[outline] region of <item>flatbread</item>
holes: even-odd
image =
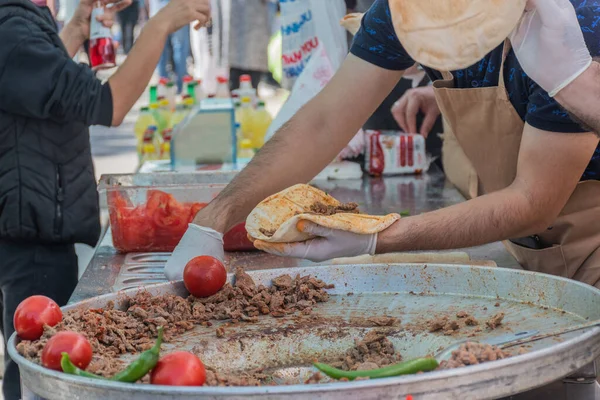
[[[358,32],[361,26],[361,22],[364,15],[364,13],[349,13],[340,21],[340,25],[346,29],[350,33],[354,36]]]
[[[395,30],[399,40],[409,55],[418,63],[442,71],[452,71],[465,68],[475,64],[503,42],[518,23],[525,9],[526,0],[389,0],[390,9]]]
[[[363,214],[341,213],[330,215],[324,215],[311,213],[311,206],[318,202],[331,206],[340,206],[342,203],[320,190],[308,185],[295,185],[281,192],[269,197],[262,202],[251,212],[246,221],[246,229],[251,239],[272,243],[289,243],[307,241],[315,236],[300,231],[297,226],[300,221],[310,221],[327,228],[336,229],[361,234],[371,234],[378,233],[386,229],[401,217],[397,214],[392,214],[385,216],[375,216]],[[265,232],[274,233],[271,235],[264,234]]]

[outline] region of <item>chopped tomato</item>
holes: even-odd
[[[125,196],[118,192],[110,192],[108,196],[113,243],[116,249],[121,253],[134,252],[171,252],[175,248],[198,212],[208,204],[204,203],[183,203],[176,200],[173,195],[157,190],[150,190],[147,194],[147,202],[134,207]],[[242,251],[255,250],[251,243],[248,239],[244,224],[239,224],[224,236],[225,251]]]

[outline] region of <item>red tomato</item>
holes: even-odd
[[[43,366],[52,370],[62,371],[61,364],[62,353],[67,352],[72,363],[81,369],[85,369],[90,364],[92,357],[92,348],[88,340],[82,335],[78,333],[69,331],[64,331],[58,333],[49,339],[42,351],[41,360]]]
[[[204,366],[200,359],[193,354],[188,352],[175,352],[162,357],[159,361],[156,366],[152,371],[150,380],[152,384],[158,385],[181,386],[201,386],[205,383],[206,377],[206,371]]]
[[[225,234],[223,238],[224,242],[224,250],[228,252],[251,251],[256,250],[252,242],[248,238],[248,234],[245,227],[245,223],[242,223],[235,226],[229,231]]]
[[[190,293],[196,297],[208,297],[213,295],[219,291],[227,281],[227,273],[223,263],[214,257],[208,256],[200,256],[189,261],[185,267],[183,274],[184,285]]]
[[[13,320],[13,324],[18,335],[21,339],[28,340],[37,340],[43,335],[43,325],[54,326],[62,320],[62,313],[56,302],[46,296],[37,295],[29,297],[21,302],[16,309]]]

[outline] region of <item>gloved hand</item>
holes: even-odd
[[[319,262],[341,257],[350,257],[368,254],[372,255],[375,253],[377,241],[377,234],[367,235],[356,234],[348,232],[326,228],[308,221],[301,221],[298,225],[298,229],[305,232],[319,237],[304,242],[292,243],[270,243],[258,240],[254,242],[255,247],[266,252],[276,255],[288,257],[307,259],[315,262]]]
[[[189,224],[188,228],[181,240],[168,260],[165,269],[165,275],[170,281],[183,279],[183,271],[187,263],[192,259],[198,256],[206,255],[214,257],[224,262],[224,249],[223,234],[209,228],[200,226],[193,224]]]
[[[590,66],[592,59],[586,44],[573,6],[569,0],[529,0],[526,11],[520,22],[510,36],[513,47],[521,66],[528,76],[540,85],[552,97],[578,77]]]

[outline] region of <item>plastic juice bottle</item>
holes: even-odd
[[[252,132],[253,128],[253,122],[254,110],[251,104],[251,99],[248,97],[243,97],[241,100],[241,105],[238,112],[238,122],[240,123],[242,139],[248,139],[252,140],[253,134]]]
[[[158,99],[157,88],[157,86],[150,86],[149,91],[150,100],[150,104],[157,103]]]
[[[240,143],[240,147],[239,151],[238,158],[241,161],[247,161],[251,159],[254,155],[254,151],[252,143],[253,142],[249,139],[242,139]]]
[[[160,78],[158,86],[158,96],[161,97],[167,98],[167,84],[170,82],[168,78]]]
[[[252,87],[252,84],[250,75],[241,75],[239,82],[239,89],[234,92],[241,98],[246,97],[250,97],[253,107],[256,107],[257,101],[257,96],[256,89]]]
[[[141,162],[152,160],[156,159],[157,155],[157,150],[155,144],[155,138],[157,130],[157,126],[149,126],[143,135],[141,148],[140,159]]]
[[[162,142],[160,145],[160,152],[159,159],[162,160],[169,160],[170,158],[170,148],[172,136],[172,129],[170,128],[166,130],[165,130],[162,135]]]
[[[176,103],[177,89],[177,88],[173,82],[168,82],[166,85],[166,98],[169,102],[171,112],[172,111],[174,111]]]
[[[160,107],[158,102],[154,102],[156,103],[151,103],[149,107],[151,113],[155,121],[157,129],[159,129],[159,130],[164,127],[165,123],[162,113],[160,111]]]
[[[169,101],[166,99],[164,99],[160,101],[159,113],[161,114],[161,118],[162,126],[159,126],[160,131],[162,134],[162,131],[170,127],[170,123],[172,115],[171,107]]]
[[[90,23],[89,50],[89,57],[92,70],[97,70],[111,68],[116,66],[115,55],[115,51],[110,29],[97,20],[98,17],[104,14],[104,4],[99,0],[94,2]]]
[[[141,152],[141,145],[143,138],[144,133],[149,126],[155,126],[156,122],[151,112],[150,111],[149,107],[142,107],[138,118],[135,124],[134,129],[135,134],[137,142],[138,154]]]
[[[194,104],[195,104],[201,100],[199,99],[197,99],[196,96],[196,89],[197,83],[194,81],[192,81],[188,83],[186,91],[188,97],[192,99],[193,103]]]
[[[215,97],[218,98],[230,98],[231,94],[229,90],[229,82],[227,78],[223,76],[218,76],[217,79],[217,87]]]
[[[272,118],[269,112],[266,110],[264,102],[260,101],[258,104],[258,108],[255,111],[252,120],[252,143],[255,148],[261,148],[264,144],[266,134],[272,122]]]

